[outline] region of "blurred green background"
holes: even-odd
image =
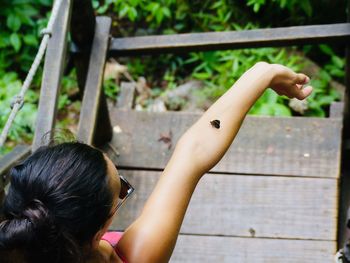
[[[106,75],[104,86],[106,94],[112,100],[116,100],[121,80],[135,81],[142,86],[137,99],[137,108],[147,110],[154,109],[155,102],[161,101],[163,110],[181,110],[188,109],[205,110],[211,102],[224,93],[242,73],[258,61],[264,61],[283,64],[297,71],[303,71],[310,75],[315,91],[307,101],[300,104],[287,98],[279,97],[272,91],[267,91],[251,110],[249,114],[280,116],[306,116],[327,117],[330,103],[342,99],[344,88],[345,47],[340,45],[312,45],[295,47],[243,49],[229,51],[195,52],[178,55],[168,54],[164,55],[123,58],[110,61],[107,66],[113,74]],[[346,1],[298,0],[190,0],[109,0],[101,1],[93,0],[96,15],[107,15],[113,18],[112,34],[117,37],[130,36],[170,34],[195,32],[226,31],[273,27],[346,22]],[[9,105],[13,96],[18,92],[37,51],[40,40],[39,31],[46,26],[53,1],[47,0],[2,0],[0,12],[0,126],[2,130],[10,110]],[[42,70],[39,71],[25,99],[26,103],[17,118],[10,132],[6,146],[2,153],[6,152],[18,143],[31,141],[34,128]],[[74,130],[76,126],[80,105],[77,93],[76,77],[74,70],[64,76],[59,101],[58,126]],[[195,82],[200,88],[189,89],[195,99],[190,102],[195,104],[188,107],[189,100],[183,97],[171,97],[171,92],[184,85]]]

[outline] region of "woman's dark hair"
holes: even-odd
[[[109,217],[113,199],[113,195],[108,182],[107,169],[107,164],[102,152],[87,145],[77,142],[73,142],[40,148],[22,163],[10,170],[11,182],[9,190],[2,207],[4,219],[0,224],[0,251],[22,250],[28,262],[78,262],[83,260],[83,246],[89,245],[94,236],[103,226]]]

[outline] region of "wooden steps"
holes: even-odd
[[[235,141],[221,162],[202,178],[194,194],[184,221],[178,241],[171,262],[331,262],[336,250],[338,215],[338,192],[340,161],[341,129],[342,125],[341,118],[292,118],[256,117],[248,116]],[[138,215],[156,183],[180,136],[201,115],[194,113],[175,112],[155,113],[141,112],[111,108],[110,115],[114,129],[113,140],[103,148],[118,166],[120,171],[136,188],[136,193],[120,211],[112,225],[112,229],[125,229]],[[171,144],[158,139],[163,136],[171,136]]]

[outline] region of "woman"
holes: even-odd
[[[118,174],[117,170],[109,158],[98,150],[79,143],[66,143],[51,147],[42,147],[21,164],[11,170],[11,185],[3,206],[4,219],[0,225],[0,249],[13,263],[16,257],[19,262],[168,262],[172,254],[182,222],[192,194],[200,178],[220,160],[234,139],[246,114],[257,99],[258,99],[269,86],[279,94],[291,98],[304,99],[312,92],[312,87],[302,88],[310,79],[305,75],[296,73],[281,65],[260,62],[247,71],[233,86],[206,111],[203,115],[178,141],[174,152],[157,184],[138,219],[118,238],[115,246],[106,232],[120,204],[132,192],[132,188]]]

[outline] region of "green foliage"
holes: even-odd
[[[38,94],[32,90],[28,90],[23,107],[18,114],[11,129],[10,128],[9,137],[12,140],[26,142],[30,141],[34,130],[34,126],[37,109]],[[0,83],[0,126],[4,127],[11,109],[10,107],[13,97],[18,94],[21,88],[21,83],[18,79],[17,74],[12,72],[5,74],[1,74]]]
[[[103,85],[106,96],[112,100],[116,100],[118,92],[119,92],[120,88],[116,83],[114,79],[112,78],[108,78],[110,79],[105,79]]]
[[[25,0],[12,0],[14,1],[4,0],[1,5],[0,14],[0,21],[6,21],[5,25],[0,29],[0,70],[4,70],[13,69],[21,75],[26,72],[31,64],[33,57],[37,50],[40,31],[46,23],[47,19],[44,11],[51,5],[51,1]]]
[[[273,63],[277,62],[285,65],[299,72],[303,65],[301,58],[295,55],[290,55],[291,52],[286,49],[266,48],[262,48],[258,49],[245,49],[230,51],[222,51],[199,53],[192,53],[190,59],[184,63],[195,63],[198,65],[194,68],[192,77],[198,79],[205,81],[206,86],[202,91],[206,97],[215,99],[221,96],[242,74],[256,63],[262,61]],[[291,111],[286,105],[287,99],[278,96],[272,91],[268,91],[258,101],[255,106],[251,109],[250,114],[263,115],[290,116],[292,115]]]
[[[205,88],[197,95],[207,98],[215,99],[220,96],[249,68],[259,61],[266,61],[272,63],[278,63],[288,66],[297,71],[301,71],[309,65],[304,62],[303,55],[294,48],[290,49],[280,48],[261,48],[257,49],[246,49],[230,51],[200,52],[194,52],[187,55],[163,55],[158,57],[155,64],[154,59],[140,58],[129,60],[129,69],[136,76],[145,75],[154,89],[167,89],[175,87],[187,78],[199,79],[205,82]],[[172,33],[207,31],[245,30],[259,28],[257,24],[248,22],[249,13],[241,11],[245,7],[234,1],[219,0],[215,1],[179,1],[175,4],[171,1],[147,1],[147,7],[144,1],[110,1],[111,10],[123,10],[122,5],[127,9],[136,8],[138,13],[137,17],[129,20],[139,27],[146,27],[149,33],[156,32],[162,34]],[[331,102],[339,99],[339,94],[330,87],[330,80],[335,78],[342,81],[344,76],[344,60],[337,55],[330,46],[321,45],[320,50],[325,56],[324,66],[317,76],[312,76],[312,84],[315,89],[313,96],[308,99],[308,109],[303,114],[309,116],[326,116]],[[276,9],[293,15],[302,13],[308,17],[313,14],[312,0],[303,1],[291,0],[293,1],[279,0],[268,1],[264,0],[246,0],[246,6],[251,7],[255,13],[276,13]],[[266,115],[277,115],[290,116],[296,113],[289,108],[289,99],[272,96],[269,91],[267,95],[262,96],[250,112],[251,114]],[[162,6],[167,6],[172,10],[170,18],[165,19],[155,19],[154,13]],[[117,21],[122,26],[128,18],[127,13],[119,14]],[[140,30],[133,30],[133,25],[130,25],[128,33],[134,32],[137,34]],[[154,7],[151,14],[149,6]],[[121,33],[126,33],[122,29]]]
[[[1,2],[0,15],[1,26],[0,35],[0,123],[1,131],[4,126],[11,110],[10,105],[13,97],[19,93],[22,83],[21,79],[26,75],[32,62],[37,49],[39,37],[39,32],[47,20],[45,14],[51,4],[51,1],[25,0],[5,0]],[[33,85],[26,95],[24,105],[18,114],[10,130],[8,145],[1,151],[8,151],[12,146],[14,141],[19,142],[30,142],[33,136],[34,126],[37,109],[38,93],[35,88],[39,85],[40,75],[40,70],[33,82]]]
[[[286,9],[290,12],[292,11],[299,10],[306,15],[310,17],[312,16],[312,11],[313,11],[312,7],[311,2],[310,0],[305,0],[301,1],[297,0],[274,0],[270,1],[262,0],[248,0],[246,5],[252,7],[254,12],[258,13],[262,8],[267,6],[270,5],[275,6],[277,5],[281,10]]]

